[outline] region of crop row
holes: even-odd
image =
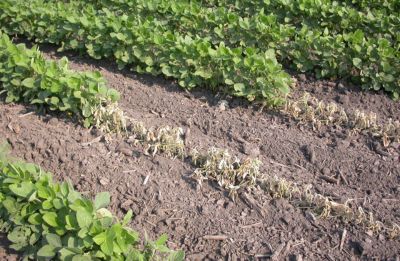
[[[223,90],[234,95],[245,97],[250,100],[258,99],[273,105],[282,104],[289,91],[290,79],[289,75],[282,70],[282,66],[276,60],[274,50],[270,49],[261,51],[255,48],[229,47],[222,42],[216,45],[212,43],[209,39],[180,33],[164,26],[163,22],[149,16],[142,16],[138,14],[127,14],[119,15],[105,8],[98,10],[92,5],[88,4],[79,8],[73,3],[54,3],[35,0],[28,3],[18,0],[8,0],[0,2],[0,24],[8,34],[23,34],[40,42],[46,42],[62,44],[62,49],[73,49],[85,51],[94,58],[115,57],[120,67],[130,64],[136,64],[135,71],[156,74],[160,74],[177,79],[180,85],[188,89],[198,86],[206,86],[214,88],[225,86]]]
[[[344,0],[340,1],[330,0],[287,0],[261,1],[253,0],[249,1],[239,0],[202,0],[202,6],[209,7],[223,6],[227,7],[231,10],[237,11],[241,14],[250,16],[257,12],[263,8],[267,10],[267,8],[275,12],[284,8],[288,10],[288,15],[291,15],[291,12],[295,10],[301,15],[305,13],[317,14],[313,11],[316,9],[323,11],[319,14],[321,21],[326,21],[323,19],[330,18],[328,14],[332,14],[336,10],[340,10],[340,8],[345,8],[349,10],[352,10],[363,13],[378,13],[383,12],[389,15],[399,13],[400,7],[400,0]],[[104,2],[110,1],[121,2],[125,2],[128,0],[96,0]]]
[[[146,129],[143,124],[128,118],[127,131],[128,143],[142,142],[145,146],[145,153],[153,155],[160,152],[173,158],[185,158],[195,169],[192,176],[201,185],[204,180],[212,180],[229,192],[229,196],[234,200],[239,195],[243,196],[243,188],[261,188],[273,198],[287,198],[297,207],[309,209],[320,218],[337,218],[354,224],[377,233],[383,233],[391,239],[400,237],[400,226],[394,222],[383,223],[375,219],[371,212],[367,212],[361,207],[352,207],[346,203],[340,203],[320,194],[311,191],[311,184],[301,186],[285,179],[260,173],[259,168],[262,162],[257,159],[248,158],[244,160],[231,156],[228,151],[211,147],[207,152],[194,150],[188,152],[185,147],[183,130],[179,128],[161,127],[158,131],[152,132],[152,128]],[[383,139],[384,146],[388,146],[390,142],[400,142],[400,127],[399,122],[390,120],[385,123],[378,124],[375,114],[358,111],[352,112],[347,112],[342,108],[333,103],[326,104],[307,94],[298,101],[291,101],[286,104],[284,111],[293,117],[305,123],[311,123],[317,128],[322,125],[340,125],[355,131],[367,130],[373,135]],[[254,200],[250,200],[250,205],[255,204],[254,207],[259,211]],[[331,179],[340,179],[340,177]]]
[[[151,260],[156,257],[166,260],[184,260],[184,255],[182,251],[175,252],[168,249],[165,245],[167,238],[164,234],[155,242],[146,242],[142,250],[138,233],[126,227],[132,216],[132,211],[128,212],[121,222],[106,209],[110,201],[110,195],[105,192],[98,194],[94,201],[82,197],[69,182],[53,183],[51,174],[43,172],[38,166],[21,162],[12,163],[6,158],[3,145],[0,152],[0,227],[3,232],[7,232],[8,238],[12,243],[10,247],[24,253],[24,259],[47,260]]]
[[[20,44],[16,45],[11,42],[8,36],[0,32],[0,92],[6,94],[6,102],[24,102],[48,107],[51,110],[55,110],[78,115],[81,118],[85,119],[85,125],[92,125],[95,120],[95,115],[96,108],[105,106],[108,104],[115,103],[119,98],[119,93],[112,89],[107,88],[104,79],[99,72],[73,72],[68,67],[68,60],[64,57],[59,62],[46,60],[37,48],[27,49],[24,44]]]
[[[366,89],[383,89],[393,94],[396,99],[399,95],[400,87],[399,77],[400,73],[400,13],[383,5],[379,8],[359,11],[352,3],[340,3],[329,1],[286,1],[217,1],[219,6],[212,5],[208,8],[196,1],[183,1],[179,2],[158,0],[149,1],[139,0],[132,1],[122,0],[92,0],[94,7],[98,10],[106,9],[118,16],[124,15],[131,19],[141,19],[148,17],[157,21],[164,31],[171,31],[195,38],[208,39],[213,46],[217,46],[222,42],[229,48],[250,48],[260,52],[271,49],[275,50],[279,61],[286,64],[290,64],[296,69],[302,72],[314,72],[320,77],[335,77],[348,78]],[[88,3],[75,0],[69,3],[77,8],[82,8]],[[250,13],[242,13],[247,8],[255,9]],[[237,9],[231,6],[235,2]]]
[[[233,199],[238,195],[239,190],[248,189],[260,189],[271,196],[271,198],[286,198],[294,205],[303,209],[309,210],[318,217],[323,218],[333,218],[362,227],[367,230],[370,230],[376,233],[384,233],[387,237],[392,239],[400,237],[400,225],[390,222],[383,223],[375,219],[371,212],[367,212],[361,207],[350,207],[348,203],[340,203],[333,200],[326,196],[313,192],[310,184],[299,185],[286,179],[260,172],[259,168],[262,162],[256,159],[248,159],[241,161],[236,157],[232,157],[227,150],[211,148],[205,153],[200,153],[194,150],[191,154],[192,163],[198,167],[193,174],[201,186],[203,180],[211,180],[217,182],[219,186],[227,190]],[[257,201],[249,195],[240,190],[240,195],[242,199],[256,210],[263,216],[265,211],[259,206]]]
[[[297,100],[293,100],[289,99],[285,106],[281,111],[286,114],[303,123],[312,125],[313,129],[319,129],[324,125],[339,126],[347,128],[354,132],[359,133],[366,130],[372,137],[381,138],[384,147],[388,147],[393,142],[400,143],[400,122],[390,118],[386,121],[377,118],[376,113],[357,110],[352,111],[346,110],[344,108],[333,102],[328,103],[311,96],[309,93],[305,92],[303,96]]]
[[[7,233],[7,237],[11,242],[11,248],[23,253],[24,259],[45,260],[152,260],[156,258],[164,260],[184,260],[184,252],[169,250],[165,245],[168,236],[164,235],[154,242],[147,241],[142,244],[137,233],[126,226],[132,217],[130,210],[121,222],[105,208],[110,203],[110,195],[106,192],[98,194],[93,202],[81,196],[69,182],[53,183],[51,174],[45,173],[36,165],[11,161],[7,156],[7,149],[0,144],[0,230]],[[103,127],[108,131],[116,130],[121,132],[125,127],[125,118],[116,103],[120,95],[114,90],[106,88],[105,81],[99,72],[92,73],[88,72],[79,73],[68,70],[68,60],[64,57],[58,62],[46,60],[37,48],[27,49],[24,44],[13,44],[7,35],[0,33],[0,92],[6,94],[6,102],[27,102],[40,105],[53,110],[73,113],[85,119],[85,123]],[[149,146],[148,151],[155,154],[158,150],[170,152],[169,144],[176,144],[169,140],[172,136],[169,129],[161,129],[157,136],[137,123],[136,133],[140,141],[145,138]],[[152,139],[148,140],[147,136],[152,134]]]
[[[179,1],[153,0],[149,1],[141,0],[92,0],[88,2],[96,4],[97,8],[108,8],[119,13],[126,13],[130,12],[139,13],[155,16],[158,19],[164,19],[168,18],[168,23],[173,26],[192,32],[197,27],[197,33],[205,33],[200,30],[206,27],[208,32],[210,28],[225,24],[242,18],[244,26],[247,23],[246,18],[250,20],[261,14],[265,14],[269,17],[274,17],[279,24],[290,24],[297,28],[301,28],[305,24],[309,27],[323,30],[327,28],[329,32],[334,34],[353,31],[360,29],[369,37],[379,37],[384,36],[394,40],[397,36],[397,29],[400,24],[400,9],[392,10],[384,6],[370,10],[360,10],[353,5],[345,2],[339,2],[328,0],[319,1],[311,0],[307,0],[289,1],[285,0],[265,1],[219,1],[209,7],[204,3],[197,1]],[[83,1],[75,0],[78,3]]]

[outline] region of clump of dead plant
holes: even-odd
[[[271,177],[269,176],[265,177],[264,175],[264,179],[259,180],[260,186],[263,190],[269,193],[272,198],[283,198],[288,199],[290,200],[295,194],[299,194],[300,192],[299,188],[298,187],[294,182],[288,181],[286,179],[275,176]]]
[[[92,108],[92,112],[93,116],[94,126],[107,133],[116,132],[118,133],[126,131],[126,118],[124,115],[123,111],[119,108],[118,103],[114,102],[115,103],[110,103],[106,105],[98,105]]]
[[[289,115],[299,121],[306,124],[311,124],[314,129],[319,129],[325,125],[336,125],[348,128],[355,132],[359,132],[366,130],[376,137],[381,138],[384,146],[388,146],[392,142],[400,142],[400,122],[391,120],[390,118],[388,122],[381,124],[379,123],[376,113],[357,110],[351,112],[347,111],[342,107],[333,102],[327,103],[316,98],[305,92],[301,98],[297,100],[288,100],[282,110],[283,113]]]
[[[400,121],[394,121],[391,119],[386,123],[384,124],[380,132],[383,140],[383,144],[386,148],[391,142],[395,142],[400,143]]]
[[[161,127],[157,129],[151,128],[147,129],[142,122],[136,121],[130,118],[130,122],[127,134],[129,135],[128,142],[133,143],[142,143],[146,146],[145,153],[154,156],[157,152],[161,152],[171,157],[176,157],[183,158],[185,154],[185,149],[183,137],[184,132],[182,128],[172,128],[168,126]]]
[[[250,187],[255,185],[259,174],[260,161],[256,159],[248,159],[241,161],[237,158],[231,156],[227,150],[212,148],[203,154],[199,153],[197,150],[193,150],[190,155],[192,163],[197,167],[194,172],[194,177],[199,182],[200,186],[204,180],[214,180],[223,188],[227,189],[229,191],[229,195],[234,199],[238,190],[244,187]]]
[[[384,232],[390,238],[396,238],[400,236],[400,226],[393,223],[386,225],[375,219],[372,213],[366,211],[361,207],[353,208],[349,205],[350,199],[343,203],[336,202],[328,197],[320,194],[312,192],[312,186],[309,184],[300,186],[293,182],[276,176],[261,175],[262,179],[257,180],[261,188],[273,198],[284,198],[290,200],[293,204],[302,208],[310,210],[315,216],[323,219],[338,218],[346,222],[352,223],[356,225],[360,225],[370,232],[377,233]]]
[[[347,124],[349,120],[347,114],[344,109],[340,107],[336,104],[332,102],[328,103],[321,101],[316,98],[311,96],[309,93],[305,92],[303,96],[298,100],[294,101],[289,99],[282,110],[284,113],[290,115],[296,119],[305,123],[311,123],[314,128],[319,129],[322,125],[335,124]]]

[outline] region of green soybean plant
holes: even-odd
[[[14,44],[6,34],[0,32],[0,92],[6,94],[6,102],[24,102],[48,107],[51,110],[60,111],[77,115],[84,120],[85,125],[88,126],[93,123],[93,110],[100,105],[104,105],[116,102],[119,98],[119,93],[113,89],[107,88],[105,81],[99,72],[77,72],[71,71],[68,67],[68,61],[65,57],[58,61],[46,60],[38,49],[34,47],[30,49],[26,48],[24,44]]]
[[[11,241],[10,247],[22,253],[25,260],[67,260],[71,261],[94,260],[184,260],[184,253],[180,251],[172,251],[165,246],[168,237],[164,235],[154,242],[148,241],[142,246],[138,233],[126,226],[132,217],[132,211],[128,212],[122,220],[118,220],[106,207],[110,202],[110,195],[106,192],[99,193],[93,201],[80,195],[69,182],[58,183],[53,181],[50,173],[43,172],[38,166],[21,162],[10,162],[1,152],[0,165],[0,229],[7,234],[7,238]]]

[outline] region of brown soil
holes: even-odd
[[[191,177],[194,168],[187,162],[158,155],[151,157],[144,155],[141,147],[132,147],[133,156],[127,156],[119,152],[120,146],[128,146],[121,137],[114,137],[110,143],[102,141],[84,147],[82,143],[91,141],[100,135],[99,131],[86,129],[62,115],[41,113],[25,114],[34,110],[31,106],[5,104],[0,101],[0,139],[7,140],[12,146],[13,155],[38,164],[46,170],[54,173],[58,180],[71,179],[78,190],[90,197],[101,191],[109,191],[112,196],[111,209],[120,217],[130,208],[136,213],[131,225],[142,234],[146,231],[152,240],[163,233],[170,234],[169,247],[184,249],[188,260],[267,260],[275,253],[275,260],[396,260],[400,257],[400,239],[391,240],[382,235],[372,235],[364,228],[332,219],[324,220],[313,220],[305,211],[294,206],[286,199],[273,199],[256,189],[248,192],[262,205],[266,213],[264,217],[247,205],[240,196],[234,203],[215,183],[205,183],[200,188]],[[319,133],[278,113],[260,112],[250,104],[242,100],[199,90],[190,93],[183,91],[171,81],[156,77],[137,75],[129,71],[118,71],[115,65],[107,61],[95,61],[68,53],[73,68],[77,70],[99,70],[107,79],[110,86],[120,91],[122,98],[120,104],[126,114],[144,122],[146,126],[180,126],[191,131],[187,141],[187,148],[207,149],[212,146],[229,149],[232,154],[244,158],[250,155],[259,157],[263,162],[262,170],[266,173],[279,176],[300,184],[311,183],[315,191],[341,202],[348,200],[374,213],[378,220],[400,223],[400,147],[395,143],[385,149],[375,140],[366,135],[351,135],[348,130],[335,127],[326,128]],[[334,83],[314,80],[300,76],[300,90],[308,90],[322,100],[336,100],[349,109],[362,109],[376,112],[383,119],[400,117],[400,104],[393,101],[383,94],[364,93],[354,88],[335,87]],[[332,184],[320,178],[322,174],[330,176],[336,175],[340,170],[349,183]],[[6,241],[0,239],[4,248],[0,253],[0,258],[5,261],[7,256],[12,260],[18,258],[7,250]],[[54,47],[42,46],[49,57],[57,58]],[[339,247],[343,228],[348,231],[342,252]],[[203,237],[207,235],[226,235],[226,240],[211,240]],[[218,104],[221,99],[228,100],[228,106],[224,108]],[[142,183],[149,176],[147,184]]]

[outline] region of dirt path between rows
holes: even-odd
[[[388,240],[384,235],[372,235],[366,229],[334,220],[314,220],[284,199],[272,199],[256,190],[248,192],[263,206],[267,214],[263,217],[256,211],[248,207],[240,197],[235,203],[216,184],[206,183],[200,188],[191,177],[194,168],[187,162],[158,155],[151,157],[144,155],[141,147],[132,147],[117,136],[109,143],[101,141],[88,146],[82,145],[100,136],[98,131],[85,129],[61,115],[29,113],[34,110],[31,106],[5,104],[0,102],[0,140],[7,140],[12,146],[13,155],[38,164],[46,170],[53,172],[58,180],[71,179],[81,193],[91,196],[100,191],[109,191],[112,196],[111,209],[120,217],[130,208],[136,215],[131,225],[142,234],[146,233],[153,239],[165,232],[170,235],[169,247],[185,249],[187,260],[266,260],[272,257],[276,260],[338,260],[378,259],[397,260],[400,256],[400,240]],[[379,147],[380,143],[366,135],[351,134],[347,129],[329,127],[317,132],[277,113],[258,111],[245,101],[200,90],[189,93],[181,90],[174,82],[157,77],[141,76],[128,71],[118,71],[115,65],[107,61],[97,61],[69,54],[73,70],[100,70],[111,86],[121,92],[121,107],[127,115],[142,121],[148,126],[182,126],[185,130],[190,129],[187,141],[187,148],[207,149],[212,146],[229,149],[232,154],[242,157],[255,156],[261,158],[263,172],[285,178],[300,184],[312,184],[316,192],[329,196],[342,203],[349,199],[352,204],[357,204],[374,213],[379,220],[400,223],[400,173],[399,144],[394,143],[387,149]],[[299,83],[300,90],[307,90],[324,100],[334,100],[349,108],[367,109],[376,112],[382,120],[391,117],[399,119],[400,105],[382,94],[362,93],[354,87],[347,89],[336,83],[315,80],[301,75]],[[334,175],[339,171],[345,176],[347,183],[332,184],[320,178],[321,175]],[[41,46],[49,57],[57,58],[53,47]],[[130,147],[134,152],[132,157],[119,152],[120,147]],[[348,230],[343,249],[339,247],[343,229]],[[16,257],[0,250],[0,258],[4,260]],[[208,235],[223,235],[222,240],[207,239]],[[222,99],[227,101],[228,106],[220,105]]]

